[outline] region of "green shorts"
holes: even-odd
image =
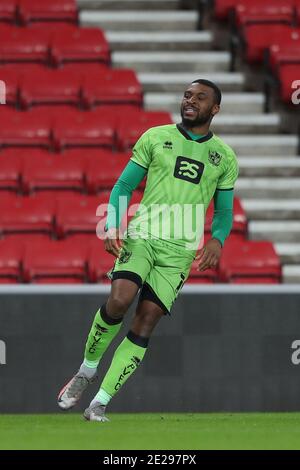
[[[172,306],[180,290],[188,276],[191,265],[194,259],[195,253],[184,249],[170,246],[170,243],[154,239],[133,239],[128,237],[123,240],[123,245],[119,256],[116,261],[113,269],[111,273],[111,279],[128,279],[134,281],[141,289],[140,300],[145,299],[151,300],[160,305],[165,312],[169,313]]]

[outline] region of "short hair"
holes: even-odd
[[[213,89],[214,93],[215,99],[216,104],[220,105],[222,97],[222,95],[221,91],[218,86],[214,83],[208,80],[204,79],[197,79],[192,82],[192,84],[197,83],[204,85]]]

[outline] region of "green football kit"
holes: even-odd
[[[111,276],[113,280],[122,278],[129,279],[142,287],[141,299],[154,299],[166,312],[170,311],[172,305],[189,274],[190,268],[204,233],[205,212],[213,197],[215,201],[215,211],[212,229],[212,237],[218,239],[222,245],[231,228],[232,216],[233,190],[238,174],[237,160],[233,150],[218,137],[211,132],[199,138],[192,135],[179,123],[151,128],[140,137],[135,146],[129,163],[112,192],[110,201],[112,209],[117,208],[114,214],[108,210],[107,228],[119,226],[124,213],[118,213],[118,203],[114,200],[114,196],[127,195],[127,204],[133,191],[147,173],[147,179],[144,194],[138,209],[128,226],[120,254],[115,263]],[[222,217],[218,219],[217,200],[219,205],[218,209]],[[130,184],[129,173],[134,175]],[[117,190],[119,185],[125,191]],[[229,221],[226,227],[226,216]]]
[[[106,223],[106,229],[119,227],[128,206],[132,193],[147,174],[146,186],[141,204],[128,225],[120,253],[111,272],[111,279],[129,279],[141,288],[139,301],[148,299],[160,306],[165,313],[169,313],[172,305],[189,274],[190,268],[204,230],[205,212],[212,198],[214,198],[214,213],[212,225],[212,237],[218,240],[222,246],[230,232],[232,223],[233,189],[238,173],[237,161],[233,150],[219,138],[210,132],[205,136],[195,136],[180,124],[161,126],[149,129],[138,141],[133,149],[132,157],[111,192]],[[63,409],[69,409],[77,403],[88,384],[95,380],[98,365],[109,346],[120,330],[123,316],[109,315],[106,302],[96,313],[86,344],[84,359],[78,372],[59,393],[58,404]],[[140,336],[131,329],[115,351],[111,364],[101,384],[100,389],[83,415],[86,419],[96,421],[106,421],[105,407],[140,365],[148,347],[149,337]]]

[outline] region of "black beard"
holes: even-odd
[[[181,111],[182,124],[187,128],[199,127],[206,124],[210,122],[211,118],[211,114],[210,113],[200,117],[196,118],[193,120],[185,118],[183,114],[183,111]]]

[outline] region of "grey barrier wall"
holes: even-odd
[[[211,288],[193,289],[185,288],[173,308],[171,317],[163,318],[152,338],[143,363],[111,402],[110,412],[189,412],[236,411],[300,411],[300,351],[300,301],[299,287],[287,292],[283,286],[269,290],[215,290]],[[0,413],[57,412],[56,397],[60,389],[76,371],[81,363],[86,337],[95,312],[107,297],[107,289],[94,286],[90,291],[74,287],[68,290],[40,291],[0,292]],[[130,312],[120,334],[109,349],[99,370],[99,383],[90,387],[76,411],[84,409],[94,395],[109,364],[115,347],[128,331]]]

